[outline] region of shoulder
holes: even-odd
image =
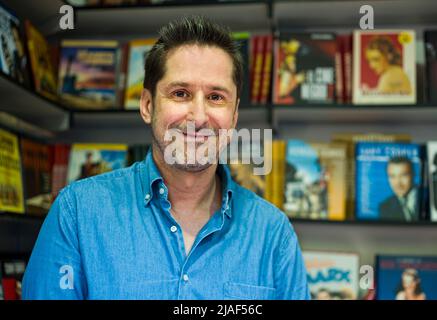
[[[234,214],[245,223],[255,225],[258,229],[265,228],[270,232],[280,231],[278,229],[284,229],[291,233],[293,232],[290,221],[287,215],[273,204],[267,201],[253,192],[235,183],[233,198]]]

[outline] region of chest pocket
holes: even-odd
[[[225,299],[230,299],[253,300],[271,300],[275,299],[276,293],[276,289],[270,287],[258,286],[236,283],[231,282],[227,282],[224,286],[224,295]]]

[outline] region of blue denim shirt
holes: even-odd
[[[295,232],[285,214],[255,194],[232,181],[229,170],[225,165],[219,165],[218,170],[223,186],[222,206],[199,232],[190,252],[186,256],[181,228],[169,211],[171,205],[168,199],[168,190],[149,151],[144,161],[136,163],[129,167],[78,181],[64,188],[57,198],[44,222],[27,267],[23,281],[23,299],[295,299],[309,299],[306,272]]]

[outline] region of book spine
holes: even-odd
[[[266,104],[268,100],[270,90],[271,80],[272,58],[272,53],[273,39],[272,35],[269,35],[265,36],[265,44],[263,68],[262,85],[261,92],[259,100],[261,104]]]
[[[256,48],[254,69],[252,90],[251,91],[251,104],[256,104],[259,102],[258,100],[261,87],[262,68],[263,58],[264,42],[262,36],[256,36],[257,38],[255,41]]]

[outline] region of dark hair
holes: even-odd
[[[366,48],[368,50],[377,50],[381,52],[385,56],[389,63],[389,64],[393,65],[402,66],[402,59],[401,55],[399,51],[395,46],[390,38],[386,36],[376,36],[371,39]]]
[[[243,79],[243,60],[239,50],[238,44],[232,39],[230,31],[228,28],[215,23],[201,16],[194,16],[192,17],[185,17],[178,20],[172,21],[160,29],[159,34],[159,38],[148,54],[145,65],[145,74],[143,87],[151,92],[153,97],[155,95],[157,82],[164,77],[166,59],[169,52],[183,45],[194,44],[205,46],[214,46],[222,49],[229,54],[233,62],[233,80],[237,88],[237,98],[239,98],[242,89]]]
[[[390,159],[387,165],[387,167],[391,164],[407,164],[409,167],[411,175],[415,174],[414,173],[414,169],[412,161],[408,158],[403,156],[398,156]]]

